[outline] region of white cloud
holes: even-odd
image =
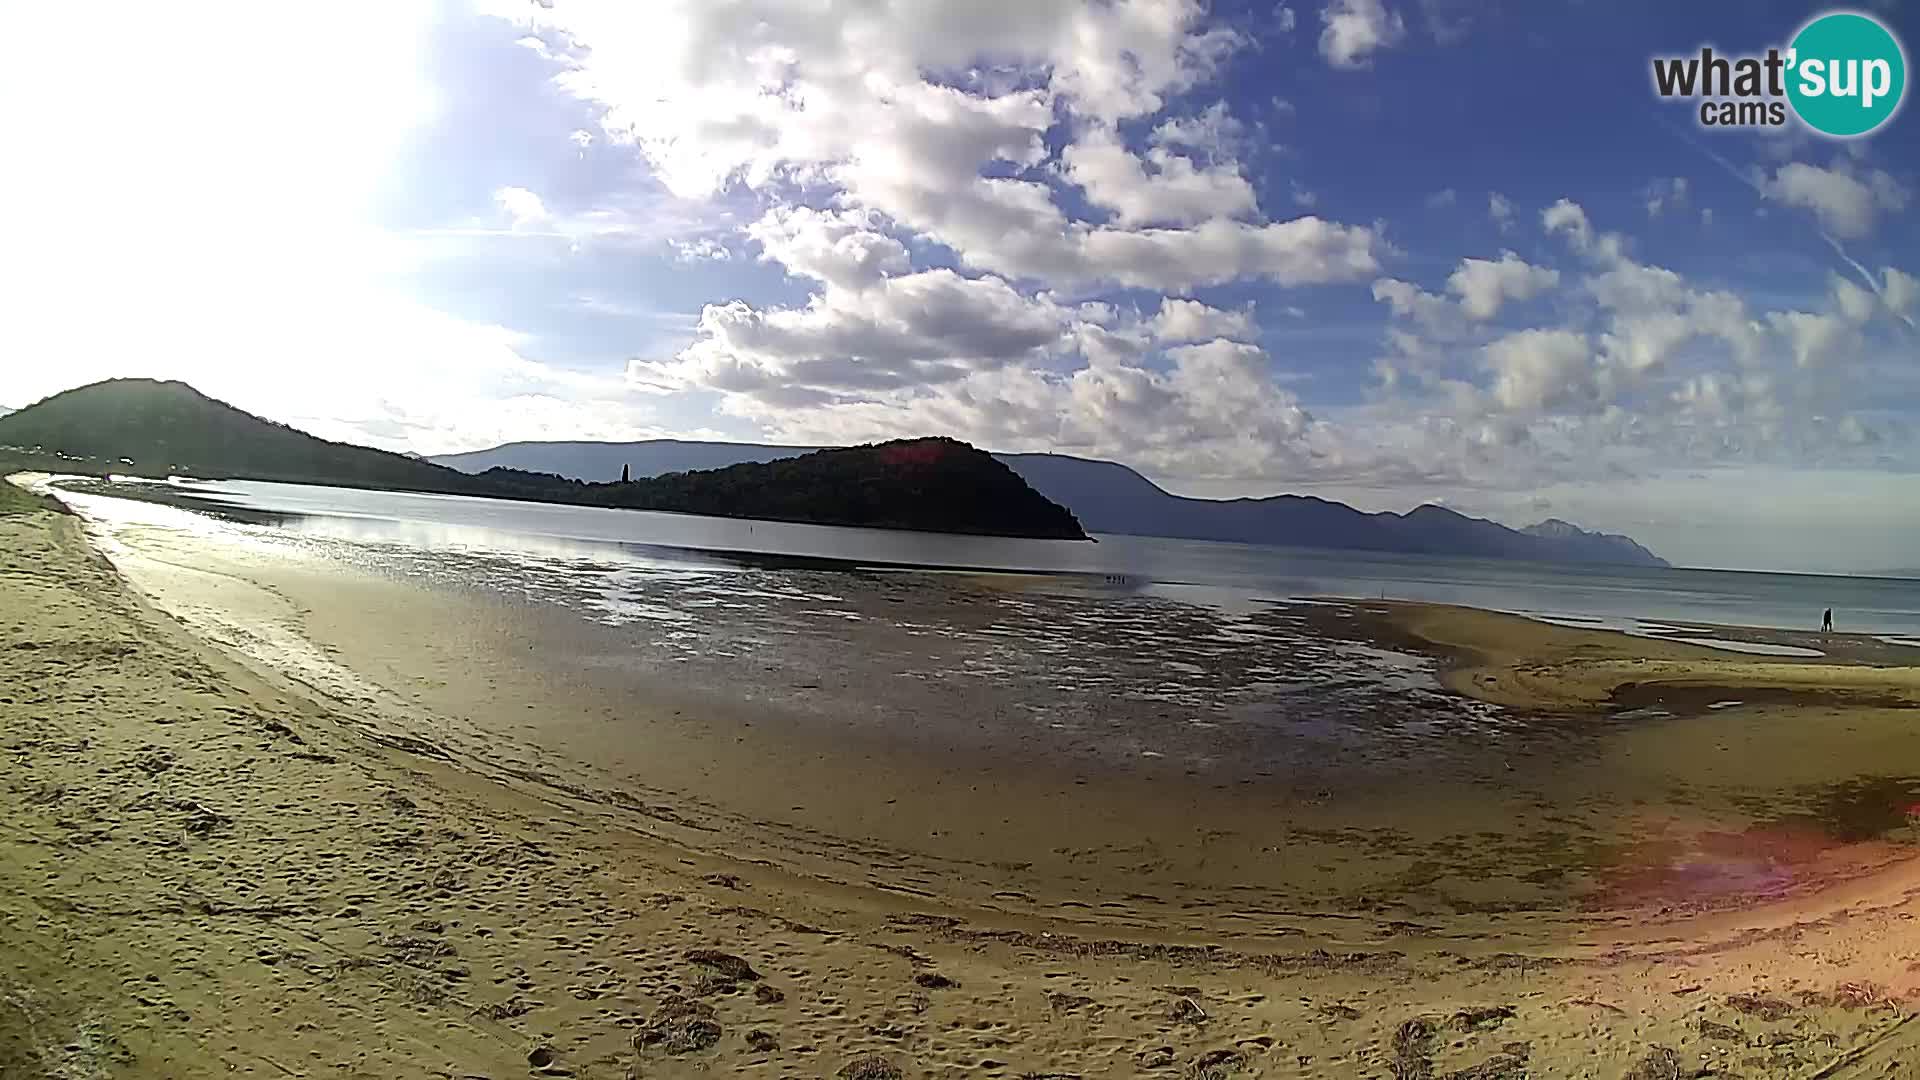
[[[1284,3],[1277,6],[1275,10],[1275,27],[1281,34],[1291,34],[1297,26],[1296,12]]]
[[[754,397],[767,404],[808,405],[902,387],[956,381],[971,372],[1041,358],[1064,342],[1070,315],[1048,301],[1027,299],[999,278],[965,278],[950,270],[938,269],[874,280],[865,289],[831,288],[802,308],[761,309],[740,301],[705,306],[693,342],[670,363],[636,362],[632,374],[637,381],[657,385],[703,387]]]
[[[1683,177],[1655,179],[1644,192],[1644,204],[1649,217],[1657,217],[1669,209],[1677,210],[1686,206],[1689,196],[1689,181]]]
[[[707,261],[718,262],[730,261],[732,256],[730,249],[722,242],[712,237],[699,237],[690,239],[674,239],[667,241],[677,261],[690,263]]]
[[[1023,277],[1048,278],[1064,283],[1081,284],[1104,281],[1130,287],[1179,291],[1246,278],[1261,278],[1285,286],[1362,280],[1377,270],[1380,241],[1370,228],[1341,225],[1310,216],[1263,225],[1216,220],[1188,229],[1073,228],[1059,233],[996,236],[966,235],[967,260],[984,268]],[[933,236],[960,238],[955,230],[933,229]]]
[[[1503,231],[1510,229],[1515,219],[1515,208],[1513,203],[1505,196],[1498,192],[1490,192],[1489,197],[1489,215],[1497,226]]]
[[[1508,250],[1497,260],[1464,258],[1447,280],[1446,289],[1455,299],[1426,291],[1411,282],[1386,277],[1373,282],[1372,293],[1376,300],[1388,304],[1395,317],[1416,323],[1435,341],[1457,341],[1473,332],[1472,324],[1492,320],[1509,300],[1526,301],[1559,286],[1560,274],[1554,269],[1532,265]]]
[[[932,433],[955,434],[979,445],[1008,450],[1049,450],[1125,461],[1150,473],[1205,479],[1264,476],[1277,483],[1328,451],[1316,441],[1325,431],[1275,379],[1268,355],[1253,345],[1218,340],[1168,349],[1164,369],[1148,366],[1124,349],[1067,373],[1013,367],[977,372],[952,383],[894,391],[871,401],[836,403],[810,409],[767,411],[761,414],[772,437],[795,441],[849,442]]]
[[[1830,277],[1830,286],[1835,303],[1841,314],[1849,321],[1856,324],[1865,323],[1879,311],[1880,299],[1874,292],[1838,275]]]
[[[1155,127],[1148,138],[1154,146],[1185,148],[1198,151],[1208,159],[1227,159],[1232,157],[1245,132],[1245,125],[1230,113],[1225,102],[1221,100],[1194,116],[1169,118]]]
[[[1335,68],[1353,69],[1367,66],[1373,53],[1399,44],[1406,36],[1405,24],[1401,15],[1388,9],[1382,0],[1330,0],[1320,15],[1324,27],[1319,44],[1320,54]]]
[[[1068,100],[1073,111],[1109,122],[1158,112],[1169,94],[1184,92],[1207,77],[1242,40],[1234,30],[1201,27],[1204,10],[1196,0],[1141,0],[1093,5],[1061,0],[993,0],[931,7],[828,0],[814,6],[759,0],[723,5],[687,0],[641,5],[606,5],[555,0],[548,6],[493,0],[494,12],[524,25],[569,66],[560,79],[566,90],[603,105],[606,135],[638,147],[667,186],[681,196],[712,192],[736,176],[758,186],[789,170],[859,157],[861,144],[892,140],[906,128],[929,123],[952,131],[964,119],[948,111],[974,111],[976,121],[1045,129],[1054,100]],[[926,71],[957,71],[985,62],[1046,70],[1046,87],[991,95],[945,94],[922,78]],[[982,144],[960,137],[957,153],[977,156]]]
[[[1229,311],[1213,307],[1198,301],[1163,297],[1161,309],[1153,321],[1153,334],[1159,342],[1171,344],[1209,341],[1218,338],[1241,340],[1251,338],[1255,333],[1251,309]]]
[[[1827,365],[1851,352],[1850,344],[1853,339],[1853,330],[1844,319],[1831,315],[1794,311],[1768,313],[1768,324],[1788,340],[1796,365],[1805,368]]]
[[[1233,162],[1201,167],[1189,158],[1171,153],[1163,147],[1152,148],[1143,157],[1127,150],[1113,131],[1094,127],[1064,149],[1062,157],[1065,178],[1082,187],[1091,203],[1113,211],[1115,221],[1122,226],[1161,225],[1189,225],[1216,218],[1234,218],[1251,214],[1257,206],[1253,189]]]
[[[1425,198],[1425,205],[1431,209],[1441,209],[1453,207],[1457,200],[1457,193],[1454,188],[1448,187],[1434,192]]]
[[[858,210],[824,211],[802,206],[776,206],[747,229],[748,236],[761,245],[764,258],[780,263],[792,274],[813,278],[834,286],[857,289],[873,284],[885,275],[904,273],[910,268],[909,252],[899,241],[885,234],[872,213]]]
[[[1616,232],[1596,233],[1584,209],[1571,199],[1563,198],[1542,212],[1542,226],[1550,234],[1564,234],[1572,248],[1577,252],[1603,264],[1617,264],[1625,260],[1625,238]]]
[[[1488,344],[1483,350],[1484,362],[1493,375],[1492,397],[1503,407],[1515,411],[1564,410],[1580,411],[1595,405],[1599,396],[1593,353],[1586,336],[1572,331],[1532,329],[1514,333]]]
[[[1372,294],[1375,300],[1386,303],[1396,317],[1413,321],[1422,326],[1429,334],[1439,338],[1456,337],[1465,330],[1457,305],[1442,296],[1427,292],[1414,284],[1400,279],[1382,278],[1372,284]]]
[[[1493,318],[1507,300],[1525,301],[1557,286],[1560,278],[1558,271],[1528,263],[1513,252],[1505,251],[1499,261],[1466,258],[1448,280],[1449,289],[1461,298],[1462,310],[1469,318],[1482,321]]]
[[[1842,239],[1860,239],[1872,230],[1879,215],[1884,212],[1904,210],[1909,198],[1907,190],[1889,174],[1875,169],[1859,177],[1838,164],[1831,169],[1795,162],[1780,167],[1771,178],[1762,177],[1759,188],[1766,197],[1790,205],[1810,210],[1825,230]]]
[[[1884,284],[1882,297],[1889,309],[1903,318],[1912,316],[1920,306],[1920,278],[1892,267],[1887,267],[1883,269]]]
[[[494,200],[508,216],[516,229],[540,225],[549,221],[550,215],[541,197],[526,188],[509,186],[494,191]]]

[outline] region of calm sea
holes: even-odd
[[[1830,607],[1838,630],[1920,638],[1920,580],[1707,570],[1577,566],[1403,555],[1370,554],[1102,534],[1096,543],[973,537],[753,521],[446,496],[251,482],[165,484],[166,494],[205,512],[246,518],[306,536],[437,550],[624,559],[662,566],[747,568],[804,565],[1010,571],[1063,575],[1079,585],[1147,592],[1239,610],[1266,600],[1308,597],[1378,597],[1459,604],[1586,624],[1632,629],[1643,623],[1706,623],[1812,630]],[[149,482],[124,482],[92,489],[116,494],[155,493]]]

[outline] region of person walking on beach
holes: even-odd
[[[1831,608],[1827,608],[1823,615],[1822,632],[1827,633],[1832,631],[1833,627]]]

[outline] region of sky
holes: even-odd
[[[1677,564],[1842,572],[1920,566],[1920,229],[1920,121],[1909,107],[1868,137],[1833,141],[1800,126],[1716,131],[1652,90],[1651,57],[1781,46],[1822,6],[1808,4],[1423,0],[606,0],[339,0],[309,5],[212,2],[129,5],[108,22],[76,5],[29,5],[0,44],[0,201],[11,217],[0,252],[0,407],[113,375],[179,378],[240,407],[337,439],[430,454],[517,440],[682,437],[817,444],[946,433],[998,451],[1048,450],[1123,461],[1176,492],[1214,497],[1304,492],[1394,511],[1431,501],[1517,525],[1553,516],[1632,535]],[[1867,5],[1906,42],[1920,41],[1912,4]]]

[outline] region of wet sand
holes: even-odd
[[[1514,756],[1469,768],[1466,753],[1429,784],[1388,738],[1368,742],[1363,780],[1318,799],[1319,775],[1259,778],[1257,768],[1046,756],[1098,736],[1038,726],[1022,768],[1007,767],[1010,721],[968,716],[965,692],[940,717],[855,710],[861,687],[832,688],[822,709],[784,666],[711,686],[695,664],[647,673],[597,633],[581,638],[564,612],[246,551],[112,550],[138,591],[93,553],[73,520],[37,513],[0,518],[0,718],[12,768],[0,786],[0,922],[10,943],[0,970],[0,1070],[9,1075],[525,1075],[530,1065],[590,1077],[728,1072],[827,1077],[874,1053],[911,1075],[1621,1076],[1639,1075],[1900,1075],[1920,944],[1899,773],[1915,762],[1912,670],[1760,660],[1452,610],[1371,604],[1325,610],[1348,640],[1433,652],[1449,684],[1529,716]],[[1646,793],[1640,819],[1597,822],[1634,790]],[[931,601],[918,585],[872,601],[895,608]]]

